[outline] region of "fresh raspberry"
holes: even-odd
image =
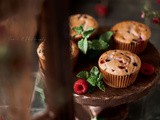
[[[142,63],[141,67],[140,72],[145,75],[152,75],[153,74],[155,70],[154,66],[148,63]]]
[[[160,23],[160,19],[158,18],[153,18],[152,21],[154,24],[159,24]]]
[[[95,6],[95,10],[98,16],[103,17],[105,17],[108,12],[108,10],[107,6],[106,6],[102,4],[98,4]]]
[[[78,94],[85,94],[88,90],[88,82],[87,84],[86,80],[82,79],[78,79],[74,84],[74,92]]]
[[[157,0],[157,1],[160,6],[160,0]]]

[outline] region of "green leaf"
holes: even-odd
[[[93,40],[91,44],[90,42],[90,47],[89,48],[93,50],[106,50],[109,46],[110,45],[106,42],[101,40]]]
[[[113,34],[113,32],[111,31],[107,31],[109,32],[106,32],[101,35],[99,40],[107,42],[109,42],[109,41],[111,38]]]
[[[83,71],[79,72],[76,76],[76,77],[86,79],[89,77],[89,73],[86,71]]]
[[[96,76],[97,79],[97,75],[99,74],[99,71],[97,67],[95,66],[90,70],[90,74],[94,76]]]
[[[101,81],[103,77],[102,73],[100,73],[97,79],[97,81]]]
[[[96,86],[97,84],[97,79],[96,81],[97,77],[95,76],[91,76],[87,79],[87,83],[88,81],[92,86]]]
[[[97,87],[104,92],[105,92],[105,87],[103,83],[103,81],[99,81],[97,84]]]
[[[89,85],[89,88],[87,93],[92,93],[95,89],[97,87]]]
[[[87,39],[80,39],[82,40],[78,41],[78,47],[85,55],[87,53],[88,45]]]
[[[84,31],[82,35],[84,38],[89,38],[95,31],[96,30],[91,27],[90,27]]]
[[[83,25],[78,26],[80,27],[73,27],[72,30],[73,30],[79,34],[82,34],[83,30]]]

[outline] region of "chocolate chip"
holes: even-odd
[[[87,19],[88,18],[87,15],[83,15],[83,17]]]
[[[108,62],[111,60],[109,59],[104,60],[107,62]]]
[[[130,31],[127,31],[127,33],[130,33]]]
[[[129,70],[125,69],[125,72],[128,73],[128,71]]]
[[[116,32],[118,32],[118,30],[113,31]]]
[[[133,66],[137,66],[139,65],[135,62],[134,61]]]
[[[117,66],[121,69],[125,69],[125,67],[123,66]]]
[[[118,61],[121,63],[123,63],[123,61],[121,60]]]
[[[112,69],[112,72],[116,71]]]

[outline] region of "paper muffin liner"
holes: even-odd
[[[133,84],[137,77],[139,71],[136,71],[135,73],[128,75],[121,76],[115,75],[113,75],[109,73],[105,72],[106,73],[102,72],[104,78],[103,79],[106,84],[112,87],[117,88],[125,88],[131,85],[132,84]]]
[[[143,41],[139,43],[125,43],[115,40],[114,41],[114,47],[115,49],[126,50],[130,51],[136,54],[138,54],[144,51],[146,47],[149,40]]]
[[[45,60],[40,58],[39,58],[40,63],[44,71],[45,69],[46,71],[46,67]]]

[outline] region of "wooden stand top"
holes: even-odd
[[[82,95],[78,95],[74,93],[74,98],[76,102],[83,105],[96,106],[112,107],[127,103],[129,103],[137,100],[141,98],[147,94],[150,90],[152,88],[158,83],[158,81],[160,74],[160,55],[159,53],[154,46],[150,43],[147,46],[147,47],[144,52],[139,55],[141,59],[142,62],[146,62],[152,64],[155,68],[155,72],[153,75],[149,76],[143,76],[139,74],[134,84],[126,88],[121,89],[119,88],[114,88],[107,86],[106,87],[106,92],[103,92],[97,89],[92,93]],[[76,71],[80,71],[78,69],[83,69],[83,65],[78,65],[77,69],[76,70]],[[86,64],[88,65],[84,65],[84,67],[88,66],[89,67],[92,65],[90,64]]]

